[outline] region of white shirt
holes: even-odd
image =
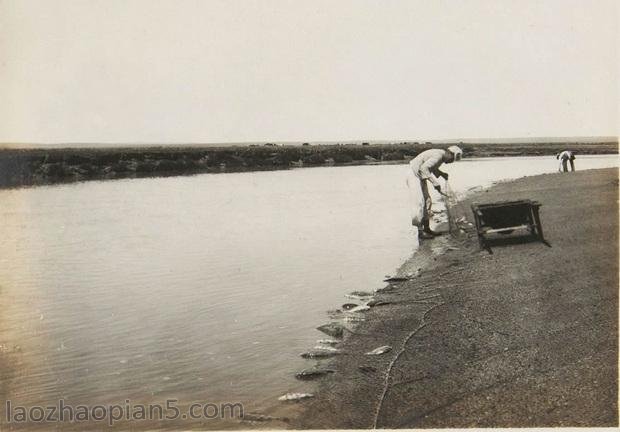
[[[431,149],[423,152],[416,156],[409,164],[415,175],[419,178],[425,180],[429,180],[435,187],[440,185],[436,178],[438,173],[438,169],[445,161],[446,152],[441,149]]]

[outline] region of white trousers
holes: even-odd
[[[427,181],[421,178],[412,172],[411,172],[407,178],[407,184],[409,192],[411,211],[411,220],[413,225],[417,226],[421,226],[424,220],[428,220],[432,203],[431,197],[428,188]]]

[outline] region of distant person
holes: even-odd
[[[420,239],[428,239],[438,234],[430,229],[430,211],[432,203],[428,187],[429,181],[439,193],[443,194],[440,184],[437,179],[441,177],[448,181],[448,174],[438,168],[444,163],[451,163],[456,160],[460,160],[463,153],[461,149],[457,146],[451,146],[447,150],[439,149],[432,149],[424,151],[411,160],[409,164],[411,170],[407,180],[412,199],[412,224],[418,228],[418,235]]]
[[[556,155],[556,159],[560,160],[560,164],[558,170],[560,172],[568,172],[568,167],[567,165],[569,161],[571,166],[571,171],[575,171],[574,163],[575,157],[573,152],[566,150]]]

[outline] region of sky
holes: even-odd
[[[201,1],[183,0],[0,0],[0,143],[219,143],[226,142],[436,139],[585,136],[618,136],[620,67],[618,49],[619,6],[615,0],[487,0],[400,0],[207,0]]]

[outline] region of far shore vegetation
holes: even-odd
[[[283,144],[269,143],[223,146],[179,146],[60,148],[0,148],[0,187],[4,188],[92,180],[158,176],[188,175],[193,174],[285,169],[301,167],[334,166],[388,163],[406,163],[422,151],[432,148],[446,148],[454,143],[408,142],[375,144],[362,142],[353,144]],[[543,143],[458,143],[463,149],[466,157],[531,156],[552,156],[565,149],[573,150],[577,156],[587,154],[618,154],[618,142],[603,142],[567,143],[557,142]]]

